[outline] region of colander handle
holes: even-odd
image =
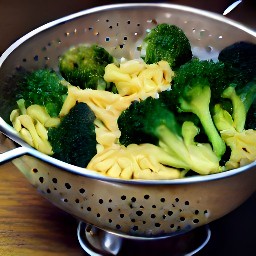
[[[23,155],[30,153],[30,146],[22,140],[17,132],[11,127],[0,117],[0,164],[6,162]],[[5,145],[4,141],[8,139],[10,139],[10,141],[14,142],[19,145],[21,146],[19,147],[14,147],[14,145],[8,146]]]
[[[1,126],[0,127],[0,164],[11,160],[18,157],[26,154],[30,151],[29,147],[24,146],[26,145],[16,134],[12,134],[5,131],[4,129],[4,132]],[[15,147],[15,144],[12,142],[15,142],[20,145],[19,147]]]
[[[2,164],[13,159],[26,154],[28,153],[28,149],[24,147],[18,147],[13,149],[12,149],[6,152],[0,154],[0,164]]]

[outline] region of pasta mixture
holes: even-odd
[[[160,153],[158,147],[150,144],[140,146],[135,144],[128,147],[121,146],[118,142],[120,135],[120,130],[118,129],[117,120],[122,111],[128,108],[131,103],[136,100],[144,99],[150,96],[157,97],[159,92],[170,89],[170,85],[174,74],[167,61],[161,61],[156,64],[147,64],[142,60],[130,60],[122,63],[119,66],[113,63],[106,66],[104,78],[107,82],[114,82],[118,91],[118,95],[107,91],[88,89],[81,89],[70,84],[68,86],[68,93],[58,117],[54,118],[50,117],[42,106],[37,105],[33,105],[25,109],[23,113],[18,109],[13,110],[10,118],[14,127],[28,144],[34,147],[38,150],[49,155],[53,153],[50,143],[48,142],[47,131],[48,127],[54,127],[58,126],[61,117],[67,115],[72,107],[78,102],[83,102],[87,104],[95,114],[96,118],[95,122],[95,126],[97,145],[97,153],[88,164],[87,168],[113,177],[119,177],[127,179],[133,178],[152,179],[157,179],[162,178],[167,179],[180,178],[180,172],[176,169],[165,166],[157,162],[154,158],[155,155]]]
[[[31,72],[18,87],[17,108],[9,115],[13,126],[27,143],[38,150],[62,161],[116,178],[129,179],[175,179],[195,175],[208,175],[244,166],[256,160],[256,114],[256,72],[255,67],[256,45],[249,42],[237,42],[220,50],[217,60],[202,60],[193,55],[190,43],[184,32],[178,26],[162,23],[149,30],[141,43],[140,59],[118,60],[98,44],[73,46],[59,57],[59,72],[44,69]]]

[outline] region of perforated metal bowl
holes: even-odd
[[[55,205],[83,221],[109,231],[125,235],[141,237],[148,237],[171,236],[203,225],[221,217],[234,209],[242,203],[256,190],[256,178],[255,163],[227,172],[205,176],[199,176],[176,180],[124,180],[110,178],[91,171],[70,165],[47,156],[31,148],[22,141],[7,123],[10,111],[14,107],[11,103],[16,89],[15,78],[21,69],[34,70],[45,67],[58,68],[58,57],[71,46],[81,43],[96,43],[101,45],[117,57],[136,58],[139,54],[138,47],[147,30],[153,27],[158,23],[165,23],[175,24],[184,30],[192,45],[194,55],[203,59],[216,58],[218,53],[223,47],[240,40],[256,42],[256,33],[241,25],[219,15],[187,7],[167,4],[122,4],[99,7],[83,11],[63,18],[47,24],[24,36],[6,50],[0,59],[0,111],[1,115],[0,126],[2,132],[22,146],[0,155],[1,162],[16,158],[13,162],[42,195],[51,201]]]

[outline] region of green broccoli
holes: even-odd
[[[182,123],[186,121],[190,121],[192,122],[198,127],[202,128],[199,118],[193,113],[189,112],[183,112],[181,115],[181,112],[176,96],[178,96],[173,93],[173,90],[166,90],[159,93],[159,99],[168,109],[170,111],[174,114],[176,119],[178,123]]]
[[[234,81],[237,85],[242,87],[249,82],[253,80],[256,76],[256,68],[255,70],[256,62],[256,44],[248,42],[242,41],[240,41],[228,46],[222,50],[219,54],[218,58],[219,60],[227,65],[229,65],[235,75],[236,81]]]
[[[97,45],[79,45],[69,49],[60,57],[59,64],[59,69],[62,76],[69,82],[73,85],[81,88],[82,89],[88,88],[100,90],[115,90],[112,88],[113,84],[111,83],[107,83],[103,78],[105,71],[105,67],[109,64],[114,62],[114,59],[104,48]]]
[[[229,99],[231,102],[233,107],[232,110],[232,117],[234,121],[233,124],[234,128],[239,132],[243,131],[245,125],[246,115],[246,110],[245,105],[237,94],[234,87],[231,86],[226,89],[223,92],[221,96],[224,98]]]
[[[17,100],[23,99],[26,108],[34,104],[40,105],[45,107],[48,113],[52,117],[57,117],[61,109],[67,94],[68,88],[67,90],[66,81],[62,77],[55,72],[51,70],[47,69],[41,69],[26,74],[18,83],[18,87]]]
[[[212,119],[211,109],[213,104],[219,101],[221,93],[232,83],[233,77],[229,71],[230,69],[220,62],[206,61],[201,61],[195,58],[183,65],[175,72],[175,76],[173,80],[172,90],[168,93],[171,95],[171,98],[168,103],[168,97],[165,97],[165,101],[168,106],[175,104],[180,112],[187,112],[195,114],[199,119],[204,131],[212,145],[214,151],[220,160],[226,149],[225,144],[215,126]]]
[[[96,148],[96,137],[95,128],[94,124],[95,116],[92,110],[84,103],[77,103],[63,119],[57,128],[50,128],[48,132],[48,139],[52,147],[53,153],[54,151],[53,157],[68,163],[81,167],[86,167],[89,162],[93,156],[97,153]]]
[[[164,60],[168,62],[171,68],[175,69],[176,68],[190,60],[192,56],[191,46],[189,41],[185,34],[180,28],[176,26],[163,23],[158,25],[149,32],[144,39],[142,45],[141,56],[145,61],[145,62],[149,64],[156,63],[162,60]]]
[[[232,125],[237,132],[241,132],[245,129],[254,129],[255,123],[255,103],[254,103],[256,96],[256,81],[254,80],[243,87],[237,87],[232,84],[223,91],[221,97],[226,99],[230,102],[231,106],[231,111],[227,111],[223,105],[223,103],[220,99],[220,103],[216,104],[214,108],[214,116],[216,125],[219,130],[224,130],[223,126],[227,121],[222,122],[218,121],[220,119],[215,117],[223,117],[223,111],[225,111],[229,114],[225,114],[225,117],[228,119],[232,118]],[[220,109],[220,116],[218,116],[218,112],[216,109]],[[228,121],[230,125],[231,121]]]
[[[199,60],[198,58],[194,58],[183,65],[177,70],[176,69],[175,75],[173,81],[173,90],[175,90],[175,93],[182,94],[182,90],[178,87],[184,88],[190,85],[191,80],[198,79],[204,79],[208,81],[211,86],[211,90],[212,94],[211,96],[212,102],[218,102],[221,94],[225,88],[227,88],[230,84],[234,83],[236,73],[227,65],[220,61],[216,62],[212,60]]]
[[[230,154],[229,159],[225,162],[226,169],[234,169],[249,163],[256,159],[256,131],[252,129],[245,129],[246,117],[248,105],[248,101],[251,102],[251,96],[252,98],[256,97],[249,92],[246,101],[243,94],[239,95],[236,91],[234,87],[229,87],[223,92],[222,97],[229,99],[231,102],[233,107],[232,109],[232,113],[230,113],[224,109],[220,104],[216,104],[214,108],[214,112],[213,119],[215,124],[227,146],[230,148]],[[250,84],[244,88],[249,89],[252,85]]]
[[[126,146],[133,143],[138,144],[147,143],[151,143],[157,145],[159,140],[159,136],[163,136],[160,134],[155,134],[160,131],[155,128],[161,126],[161,124],[165,124],[166,128],[181,136],[181,127],[179,127],[172,112],[168,110],[164,103],[151,97],[147,97],[144,101],[140,102],[136,101],[132,102],[129,108],[122,112],[118,119],[118,126],[121,132],[120,143]]]
[[[247,129],[256,129],[256,108],[255,104],[256,92],[256,81],[255,79],[243,86],[235,84],[230,84],[230,86],[224,90],[218,103],[220,104],[222,109],[227,111],[236,121],[235,121],[237,129],[241,131],[244,127]],[[234,101],[241,103],[234,104]]]
[[[237,94],[238,94],[245,107],[245,110],[247,115],[253,105],[254,102],[256,97],[256,79],[254,79],[248,83],[243,87],[242,88],[236,87]]]
[[[254,101],[256,93],[256,85],[255,87],[256,75],[255,63],[256,55],[256,44],[249,42],[244,41],[240,41],[226,47],[219,53],[218,59],[227,66],[229,66],[230,70],[234,77],[233,82],[236,89],[236,92],[241,98],[245,105],[247,116],[245,123],[247,129],[251,128],[256,129],[256,124],[255,120],[256,116],[256,107]],[[232,104],[228,101],[223,101],[227,103],[224,105],[222,101],[221,106],[230,113],[232,113]]]
[[[173,113],[158,99],[154,99],[149,96],[146,100],[139,102],[133,102],[128,109],[124,110],[118,119],[118,125],[121,132],[120,143],[124,145],[149,143],[157,145],[171,156],[166,165],[187,170],[192,170],[201,174],[207,174],[221,171],[218,159],[209,144],[204,144],[196,143],[194,139],[199,132],[198,128],[194,124],[193,122],[185,122],[181,125],[177,122]]]

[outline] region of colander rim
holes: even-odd
[[[227,178],[252,169],[256,166],[256,161],[253,162],[245,166],[219,173],[206,175],[199,175],[177,179],[169,180],[150,180],[128,179],[115,178],[104,175],[97,172],[69,164],[44,154],[37,150],[31,147],[19,138],[17,134],[12,127],[8,124],[0,117],[0,123],[1,131],[10,138],[19,143],[24,149],[25,153],[50,164],[63,170],[71,173],[89,178],[101,180],[107,182],[147,185],[170,185],[187,184],[203,182],[207,182],[215,180]],[[35,35],[52,27],[83,16],[97,12],[106,11],[116,9],[136,8],[140,7],[163,8],[178,10],[209,17],[210,18],[235,27],[251,35],[256,38],[256,31],[255,31],[239,22],[233,20],[220,14],[209,11],[183,5],[166,3],[124,3],[120,4],[110,4],[94,7],[77,12],[57,19],[44,24],[22,36],[9,46],[0,57],[0,69],[4,62],[13,51],[27,40]]]

